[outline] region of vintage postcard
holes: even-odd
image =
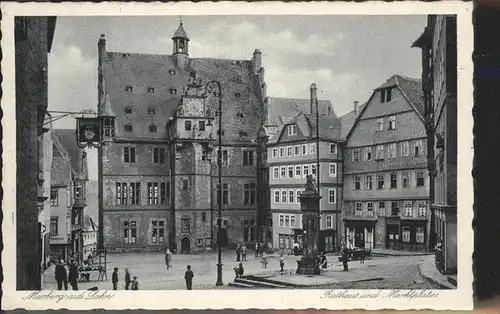
[[[444,3],[386,2],[348,3],[177,3],[173,4],[99,3],[30,4],[2,3],[3,145],[3,168],[4,308],[47,309],[133,308],[152,309],[220,309],[224,308],[295,309],[470,309],[472,305],[472,23],[472,4],[452,1]]]

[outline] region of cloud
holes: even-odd
[[[84,109],[92,109],[96,112],[97,106],[97,61],[92,58],[87,58],[82,55],[81,49],[76,46],[68,46],[61,45],[54,46],[49,55],[48,64],[48,81],[49,111],[65,111],[78,112]],[[90,179],[97,179],[97,152],[94,150],[87,150],[88,166]],[[54,128],[76,128],[76,120],[70,115],[52,123]],[[53,116],[60,116],[60,114],[53,114]]]
[[[62,45],[54,47],[49,55],[48,64],[48,72],[49,88],[48,92],[49,102],[49,110],[73,111],[76,112],[86,109],[97,110],[97,61],[92,58],[87,58],[82,55],[82,51],[76,46],[66,46]],[[55,127],[60,128],[72,128],[76,125],[74,119],[67,117],[56,122]]]

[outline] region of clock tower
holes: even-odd
[[[213,150],[213,145],[215,140],[213,126],[213,109],[208,105],[207,96],[203,94],[201,82],[197,78],[193,71],[178,105],[174,116],[168,125],[168,132],[172,145],[172,185],[175,189],[174,196],[175,235],[177,251],[186,253],[200,251],[211,245],[212,235],[212,217],[211,213],[212,201],[211,163]]]

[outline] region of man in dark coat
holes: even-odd
[[[129,287],[131,282],[131,278],[128,268],[126,268],[125,271],[125,290],[129,290]]]
[[[187,265],[187,269],[185,273],[185,278],[186,286],[187,290],[192,290],[192,280],[194,276],[193,272],[190,265]]]
[[[68,278],[73,290],[78,290],[78,267],[74,259],[72,259],[69,266],[69,271]]]
[[[118,269],[119,268],[115,267],[113,272],[112,275],[112,280],[113,290],[117,290],[118,278]]]
[[[57,282],[58,290],[62,290],[63,282],[64,284],[64,289],[68,291],[68,282],[67,273],[66,269],[62,260],[60,259],[58,263],[55,268],[55,278]]]
[[[342,248],[342,255],[343,269],[344,271],[348,271],[348,266],[349,250],[347,246],[347,245],[344,244]]]

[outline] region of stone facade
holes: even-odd
[[[427,27],[424,32],[413,45],[422,48],[422,74],[426,111],[426,119],[428,123],[429,166],[433,190],[431,194],[432,226],[432,233],[435,239],[435,244],[440,244],[442,252],[442,265],[438,266],[443,273],[456,273],[457,269],[457,163],[457,105],[456,101],[457,85],[457,48],[456,17],[443,15],[430,15],[428,19]]]
[[[17,126],[16,131],[16,159],[17,163],[16,194],[17,205],[16,212],[16,235],[17,243],[16,266],[17,290],[39,290],[41,285],[41,265],[44,258],[42,239],[39,235],[43,229],[39,221],[39,208],[37,202],[44,202],[46,198],[43,192],[43,178],[40,178],[40,171],[38,153],[38,138],[42,133],[42,128],[48,104],[47,97],[47,55],[50,51],[55,25],[55,18],[39,17],[16,17],[15,21],[16,107]]]
[[[217,163],[218,95],[203,95],[205,84],[216,79],[223,89],[215,91],[222,95],[222,145],[225,161],[221,171],[223,185],[227,188],[227,203],[222,204],[223,218],[223,245],[231,247],[242,241],[256,241],[256,200],[244,205],[245,185],[257,182],[257,133],[263,122],[265,84],[260,51],[256,50],[251,60],[194,59],[188,56],[189,40],[181,24],[173,39],[174,54],[170,55],[154,55],[107,52],[104,34],[98,42],[98,79],[99,110],[113,113],[116,118],[115,141],[99,150],[99,189],[101,197],[99,207],[99,221],[102,232],[101,245],[109,251],[143,251],[173,249],[179,252],[197,252],[215,244],[217,235],[217,193],[218,171]],[[186,102],[192,98],[198,98],[205,109],[196,116],[191,115]],[[253,151],[251,165],[243,165],[243,159],[248,157],[248,150]],[[194,88],[193,79],[202,81]]]
[[[354,125],[348,135],[344,153],[345,166],[344,181],[344,210],[345,240],[350,246],[421,251],[428,251],[429,227],[429,182],[426,157],[426,135],[422,109],[423,105],[420,81],[395,75],[375,90],[359,114]]]

